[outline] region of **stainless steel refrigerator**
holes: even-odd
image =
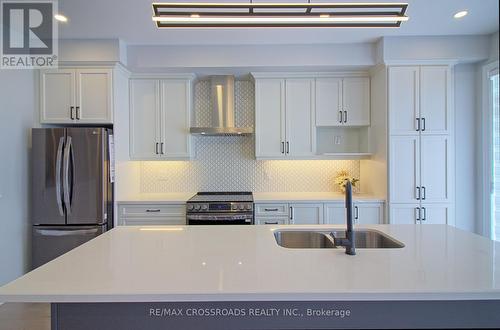
[[[32,129],[32,223],[33,227],[32,254],[32,266],[35,268],[63,254],[112,228],[113,222],[113,185],[110,174],[110,163],[109,142],[112,130],[104,128],[73,128]]]

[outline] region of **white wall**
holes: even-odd
[[[30,247],[31,235],[29,218],[30,182],[29,158],[31,141],[30,134],[35,121],[36,106],[35,101],[36,97],[35,74],[33,70],[0,70],[0,152],[2,156],[0,163],[0,286],[22,275],[29,269],[31,252]]]
[[[228,46],[129,46],[127,55],[129,68],[133,71],[145,71],[153,69],[178,68],[187,70],[195,68],[245,68],[250,71],[262,68],[273,68],[274,70],[287,69],[291,67],[308,69],[320,67],[357,66],[371,66],[375,64],[374,44],[365,43],[363,44],[335,44],[313,45],[250,45]]]
[[[412,37],[386,37],[382,39],[383,47],[383,58],[386,63],[394,63],[398,61],[427,60],[431,61],[442,60],[455,60],[460,63],[467,63],[478,62],[489,57],[491,37],[488,35],[473,35],[471,36],[432,36],[422,37],[418,36]]]
[[[479,163],[476,157],[476,149],[478,145],[476,129],[481,117],[481,109],[477,106],[476,75],[476,64],[464,64],[455,66],[454,71],[454,78],[455,90],[454,94],[455,112],[455,152],[456,190],[455,194],[456,202],[455,207],[456,227],[470,231],[477,231],[476,224],[477,220],[476,195],[480,182],[477,176],[477,167]]]

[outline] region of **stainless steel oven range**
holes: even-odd
[[[187,201],[186,207],[187,225],[249,225],[254,224],[254,209],[253,196],[251,192],[200,192]]]

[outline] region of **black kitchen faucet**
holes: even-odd
[[[333,235],[334,240],[335,247],[342,246],[346,248],[346,254],[351,255],[356,255],[355,246],[355,233],[353,229],[352,202],[352,184],[348,179],[345,186],[345,195],[346,211],[346,215],[347,229],[345,233],[345,238],[337,238]]]

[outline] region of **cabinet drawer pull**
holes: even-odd
[[[421,212],[420,207],[416,207],[415,210],[415,217],[417,221],[420,221],[421,219]]]
[[[264,223],[269,225],[272,224],[276,224],[277,225],[278,224],[277,220],[276,222],[271,222],[265,221]]]
[[[156,213],[162,211],[159,209],[147,209],[146,212],[151,213]]]
[[[70,119],[73,120],[74,120],[74,106],[70,106]]]
[[[426,199],[426,187],[424,186],[421,187],[422,192],[422,196],[421,199],[424,200]]]
[[[290,144],[287,140],[286,145],[286,153],[289,154],[290,152]]]
[[[358,206],[356,206],[354,207],[355,213],[355,218],[356,220],[359,219],[359,211]]]
[[[263,210],[268,211],[274,211],[275,212],[279,210],[278,208],[266,208]]]
[[[339,111],[339,117],[338,115],[339,119],[339,123],[342,123],[343,116],[342,115],[342,111]]]
[[[426,124],[425,117],[423,117],[421,118],[422,124],[422,131],[425,131],[426,129]]]
[[[348,119],[348,115],[347,111],[344,111],[344,123],[347,123]]]
[[[293,220],[293,207],[290,207],[290,220]]]
[[[416,131],[420,131],[420,118],[416,118],[417,124],[417,126]]]
[[[158,156],[159,152],[158,149],[159,143],[155,143],[155,152]]]
[[[76,106],[76,119],[79,120],[80,120],[80,107],[78,106]]]
[[[421,198],[421,189],[420,187],[416,187],[416,191],[415,196],[416,200],[420,200]]]
[[[281,142],[281,153],[284,154],[285,152],[285,142]]]
[[[422,220],[421,218],[422,221],[426,221],[426,208],[424,207],[421,208],[423,212]]]
[[[160,152],[163,156],[164,152],[164,144],[162,141],[160,144]]]

